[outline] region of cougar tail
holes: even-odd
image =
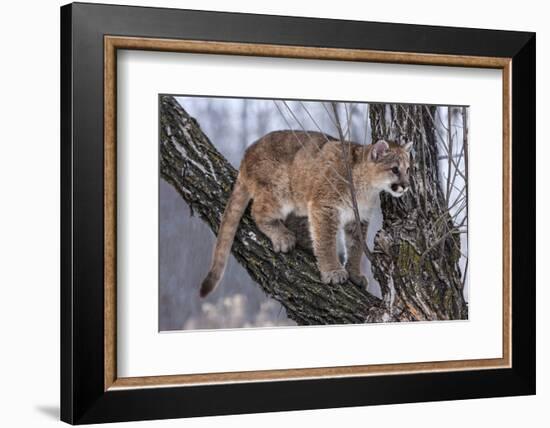
[[[214,290],[221,279],[225,269],[235,235],[241,218],[251,198],[245,186],[238,177],[235,185],[222,217],[214,250],[210,269],[200,288],[200,296],[204,297]]]

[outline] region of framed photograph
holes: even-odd
[[[535,394],[535,37],[533,33],[75,3],[61,8],[61,216],[61,419],[76,424]]]

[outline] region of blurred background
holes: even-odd
[[[215,235],[198,217],[192,217],[188,206],[173,188],[161,178],[159,193],[160,204],[159,279],[159,331],[175,330],[291,326],[296,324],[287,317],[284,307],[268,296],[250,278],[245,270],[231,256],[222,281],[216,290],[204,300],[199,297],[198,289],[209,268]],[[321,131],[334,136],[339,136],[330,103],[315,101],[276,100],[183,96],[176,98],[184,109],[197,120],[205,134],[234,167],[238,168],[245,149],[255,141],[271,131],[285,129]],[[440,181],[453,221],[467,231],[467,173],[466,169],[467,149],[463,142],[464,116],[462,107],[438,106],[433,121],[440,154]],[[371,129],[368,103],[340,103],[336,105],[346,138],[361,144],[371,144]],[[464,280],[464,297],[468,301],[467,260],[467,232],[461,235],[461,253],[460,266]],[[368,246],[372,249],[375,235],[382,226],[382,214],[378,204],[370,224],[367,239]],[[373,277],[368,260],[364,256],[362,269],[369,282],[369,292],[381,297],[380,287]]]

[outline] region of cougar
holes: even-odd
[[[200,295],[204,297],[214,290],[223,274],[240,220],[251,199],[251,214],[257,226],[270,240],[274,251],[285,253],[291,251],[296,243],[296,236],[285,226],[284,221],[290,214],[300,217],[307,217],[313,250],[322,282],[329,284],[339,284],[349,279],[358,286],[366,286],[366,279],[361,273],[362,240],[366,239],[367,228],[372,209],[382,190],[397,198],[409,190],[409,175],[411,142],[401,145],[393,141],[380,140],[370,145],[362,145],[345,141],[348,157],[346,162],[342,150],[342,141],[320,132],[276,131],[268,134],[258,140],[245,151],[236,182],[222,218],[214,250],[210,269],[201,286]],[[358,236],[347,173],[347,162],[351,169],[361,223],[361,237]],[[339,257],[338,242],[343,242],[344,258]]]

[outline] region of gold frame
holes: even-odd
[[[134,388],[265,381],[344,377],[485,369],[510,368],[512,359],[511,350],[512,327],[511,310],[511,210],[512,181],[511,158],[511,58],[426,54],[345,49],[222,42],[105,36],[104,41],[104,330],[104,390]],[[119,378],[116,374],[116,147],[116,53],[120,49],[273,57],[410,64],[470,67],[502,69],[503,86],[503,326],[503,358],[373,365],[215,373]]]

